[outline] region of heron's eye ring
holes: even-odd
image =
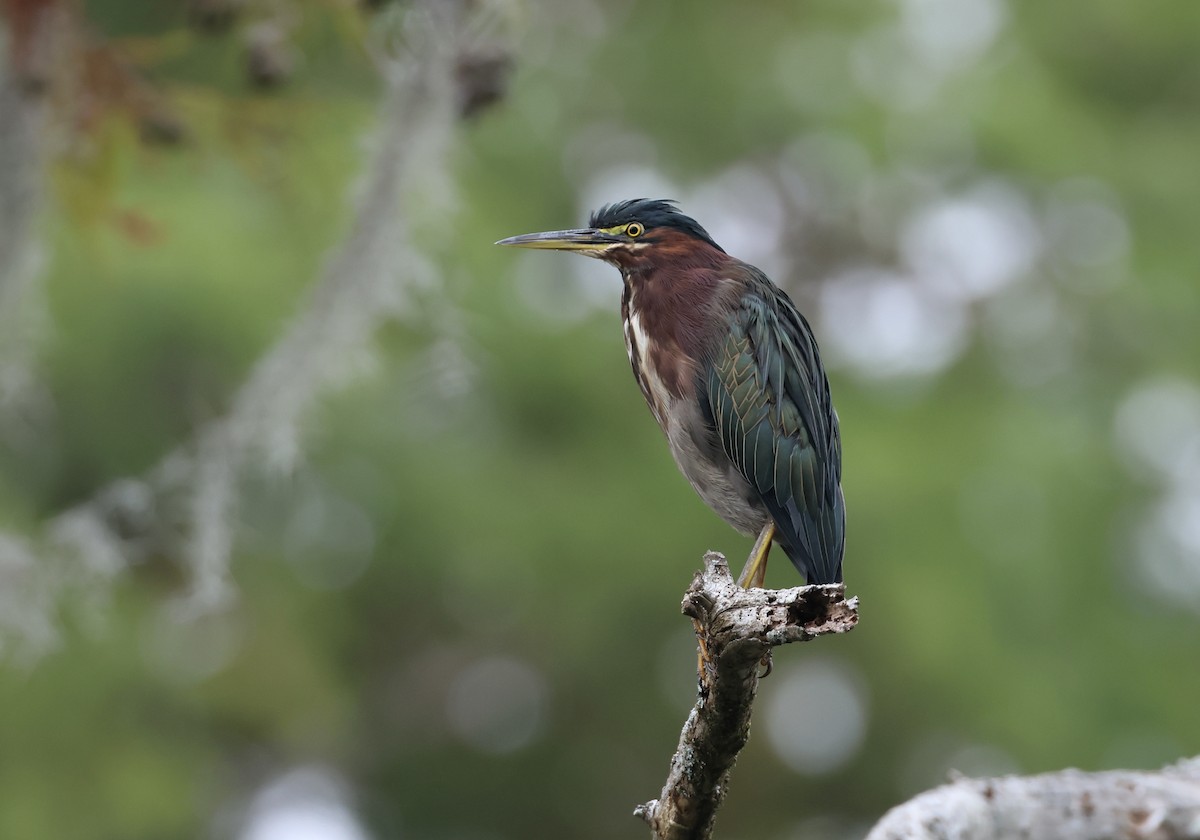
[[[625,230],[626,235],[632,238],[639,237],[644,232],[644,228],[642,224],[635,222],[628,224]]]

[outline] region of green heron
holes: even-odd
[[[844,545],[844,502],[841,487],[840,430],[812,329],[790,299],[762,271],[727,254],[698,223],[665,200],[635,199],[608,205],[592,214],[588,228],[527,234],[500,240],[499,245],[572,251],[608,262],[620,270],[624,285],[621,308],[626,345],[634,376],[652,413],[663,430],[678,467],[706,504],[741,534],[758,537],[738,584],[761,587],[771,546],[776,541],[808,583],[841,582]]]

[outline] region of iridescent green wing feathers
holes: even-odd
[[[844,541],[844,505],[840,488],[841,450],[837,420],[832,408],[827,381],[810,328],[790,300],[761,273],[747,266],[748,277],[737,302],[727,314],[727,331],[707,368],[707,407],[725,453],[758,494],[777,525],[776,540],[809,583],[840,582]]]

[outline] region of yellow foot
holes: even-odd
[[[768,520],[759,535],[753,547],[749,558],[737,582],[743,588],[751,588],[760,587],[764,584],[767,562],[775,531],[775,525],[773,520]]]

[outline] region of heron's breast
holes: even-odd
[[[704,502],[728,524],[743,534],[755,536],[766,522],[769,514],[757,493],[741,474],[719,444],[715,433],[705,420],[698,403],[679,403],[672,406],[665,429],[671,452],[680,470]]]

